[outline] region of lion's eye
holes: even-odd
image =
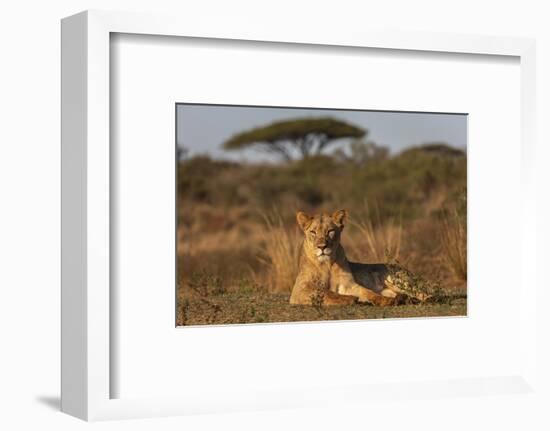
[[[313,237],[314,236],[316,235],[315,231],[310,231],[310,233]]]
[[[328,234],[330,238],[334,238],[335,232],[334,230],[330,230]]]

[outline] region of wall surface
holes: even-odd
[[[238,0],[220,1],[68,0],[49,2],[22,0],[15,2],[4,2],[0,10],[0,38],[2,61],[0,69],[0,176],[2,207],[0,214],[0,310],[1,338],[0,373],[0,428],[8,430],[42,428],[62,430],[84,428],[85,423],[59,413],[60,213],[60,19],[85,9],[108,9],[193,14],[206,23],[230,19],[236,26],[245,25],[248,20],[273,20],[281,23],[281,28],[314,23],[330,32],[333,21],[346,21],[351,28],[379,28],[532,37],[537,39],[538,69],[538,178],[540,198],[539,220],[550,219],[548,188],[550,173],[546,166],[550,160],[550,129],[544,120],[550,118],[550,30],[545,2],[528,0],[507,2],[471,0],[448,2],[439,0],[333,1],[280,0],[265,2]],[[486,426],[496,429],[549,429],[533,412],[541,406],[530,405],[529,398],[506,397],[481,404],[475,399],[457,399],[453,407],[435,402],[420,402],[405,404],[382,404],[372,407],[350,405],[336,410],[303,410],[104,423],[96,425],[102,429],[148,429],[155,426],[164,429],[271,429],[292,428],[345,429],[375,427],[379,430],[409,427],[412,422],[426,430],[443,428],[451,430],[479,429]],[[539,266],[543,269],[544,247],[549,232],[547,227],[541,227]],[[541,359],[549,363],[548,347],[540,345]],[[539,295],[542,310],[550,295],[542,291]]]

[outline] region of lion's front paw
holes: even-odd
[[[375,305],[370,297],[364,296],[359,296],[358,295],[357,300],[358,303],[367,304]]]
[[[393,305],[395,300],[395,298],[381,296],[381,295],[366,294],[364,295],[359,296],[358,301],[358,302],[363,303],[370,304],[376,306],[386,306]]]
[[[338,295],[333,298],[328,300],[327,304],[334,305],[352,305],[356,303],[357,302],[357,298],[353,296],[345,295]]]

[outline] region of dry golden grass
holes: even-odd
[[[402,227],[401,218],[390,217],[383,221],[381,219],[379,210],[377,205],[372,212],[367,204],[365,204],[365,217],[359,222],[352,220],[351,223],[359,231],[360,235],[356,236],[351,245],[355,254],[366,261],[377,262],[381,262],[389,260],[398,260],[400,253],[403,228]]]
[[[271,291],[276,292],[284,292],[289,293],[292,288],[298,272],[299,258],[302,240],[301,236],[296,228],[291,230],[285,228],[282,218],[277,212],[269,215],[263,214],[265,222],[265,227],[263,234],[260,259],[268,266],[268,283]]]
[[[467,232],[465,220],[459,215],[457,210],[453,210],[450,215],[445,215],[441,217],[441,227],[440,231],[442,250],[442,256],[445,263],[452,272],[460,279],[466,281],[467,279]]]

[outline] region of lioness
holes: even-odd
[[[298,212],[296,216],[297,222],[305,236],[302,247],[299,265],[299,271],[290,298],[290,304],[304,304],[311,305],[313,301],[322,300],[323,305],[340,305],[351,304],[357,301],[370,303],[374,305],[384,306],[393,305],[403,300],[405,292],[393,284],[388,265],[384,264],[362,264],[348,261],[340,240],[348,212],[344,210],[338,210],[330,216],[325,214],[311,216],[303,212]],[[426,299],[420,296],[420,300]]]

